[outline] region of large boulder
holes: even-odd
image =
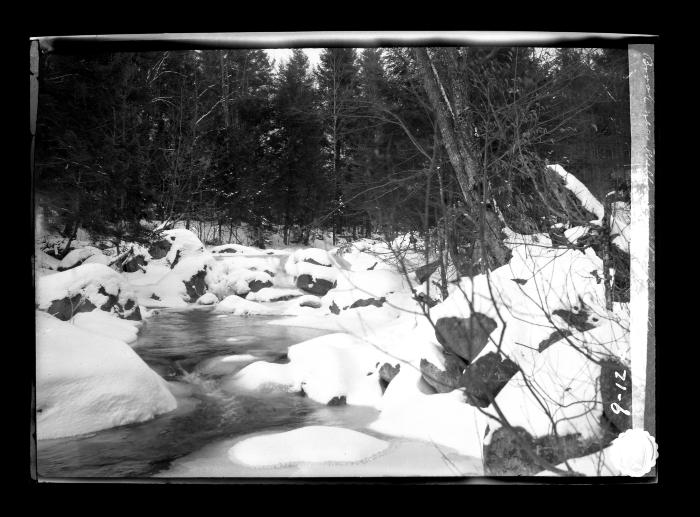
[[[488,342],[489,335],[496,329],[497,325],[493,319],[481,313],[472,313],[469,318],[455,317],[444,317],[437,320],[435,326],[435,332],[438,342],[447,350],[468,362],[472,361],[481,352]]]
[[[37,307],[64,321],[70,320],[74,315],[80,312],[89,312],[97,308],[101,310],[114,313],[120,318],[141,320],[140,310],[137,304],[136,294],[122,277],[108,266],[101,264],[84,264],[66,271],[37,278]]]
[[[475,406],[484,408],[489,406],[491,402],[519,370],[518,365],[509,359],[493,352],[491,352],[480,357],[467,367],[460,380],[460,386],[464,387],[467,398],[467,402]]]
[[[324,278],[318,278],[309,274],[302,274],[297,277],[296,284],[297,287],[311,294],[318,296],[323,296],[336,286],[336,283]]]
[[[158,260],[163,258],[167,255],[170,250],[172,246],[172,241],[169,239],[161,239],[151,244],[148,250],[149,253],[153,259]]]
[[[149,248],[149,253],[153,259],[157,260],[164,259],[171,268],[174,268],[182,259],[200,255],[204,253],[205,247],[196,235],[188,229],[174,229],[161,232],[161,239],[153,243]]]

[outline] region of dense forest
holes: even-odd
[[[157,221],[164,227],[208,220],[220,230],[207,240],[222,242],[221,231],[244,223],[254,232],[278,228],[287,243],[307,243],[313,231],[333,231],[333,237],[359,237],[378,232],[389,237],[402,230],[440,226],[451,234],[469,234],[462,205],[468,205],[457,155],[468,155],[469,191],[496,208],[515,231],[533,231],[542,217],[557,218],[557,196],[539,186],[552,181],[543,171],[543,163],[562,163],[598,196],[629,183],[629,114],[626,49],[546,49],[514,48],[324,48],[319,64],[312,68],[304,51],[298,48],[277,68],[263,49],[240,49],[73,55],[45,54],[41,56],[35,175],[35,190],[52,210],[66,238],[80,229],[110,238],[139,240],[148,221]]]

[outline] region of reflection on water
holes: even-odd
[[[182,311],[164,310],[150,318],[142,330],[134,349],[150,366],[168,381],[177,381],[178,409],[144,423],[127,425],[77,437],[39,441],[37,445],[38,474],[45,477],[149,477],[168,467],[173,460],[193,452],[212,442],[263,430],[290,429],[307,423],[333,420],[327,413],[329,409],[337,409],[336,416],[348,411],[344,408],[327,408],[299,395],[287,393],[261,396],[246,394],[227,394],[218,389],[220,375],[249,364],[250,358],[227,369],[197,368],[199,364],[218,356],[243,354],[267,361],[285,362],[288,346],[329,332],[323,330],[267,325],[268,317],[216,317],[208,307]]]

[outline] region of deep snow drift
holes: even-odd
[[[148,420],[159,414],[171,411],[177,407],[176,401],[163,380],[124,342],[88,331],[70,323],[61,321],[41,311],[36,311],[37,333],[36,391],[37,433],[38,440],[77,435],[121,425]]]

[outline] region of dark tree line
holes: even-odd
[[[498,263],[504,260],[497,233],[505,225],[522,232],[540,231],[559,217],[572,217],[566,198],[544,168],[545,161],[559,162],[604,189],[617,186],[629,161],[629,137],[626,51],[622,49],[445,48],[324,49],[319,65],[312,69],[304,52],[298,49],[276,70],[264,51],[241,49],[80,55],[41,55],[35,186],[61,214],[62,230],[68,237],[80,228],[115,239],[139,239],[146,221],[175,222],[211,221],[221,230],[245,223],[261,231],[275,224],[289,242],[307,242],[315,230],[331,230],[335,236],[367,236],[376,231],[388,236],[410,229],[441,234],[434,244],[449,252],[455,264]]]

